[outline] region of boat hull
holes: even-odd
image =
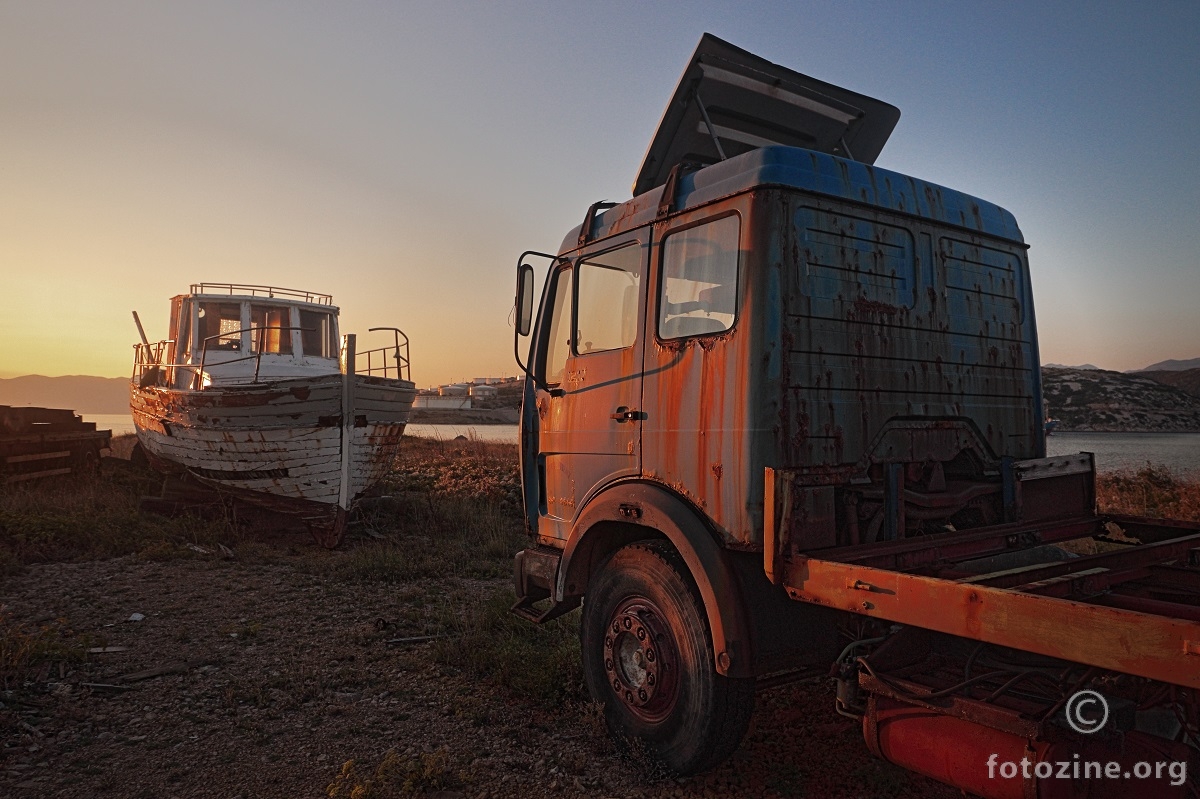
[[[412,382],[355,375],[349,424],[343,429],[344,378],[339,373],[325,376],[281,380],[270,383],[184,391],[154,386],[131,386],[131,411],[140,443],[154,466],[184,473],[207,485],[279,509],[307,516],[332,516],[385,476],[398,449],[416,391]],[[343,462],[342,452],[345,439],[352,443],[347,461]]]

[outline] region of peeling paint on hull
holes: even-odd
[[[336,514],[341,487],[342,407],[342,374],[253,385],[189,391],[131,385],[131,411],[140,443],[155,465],[187,473],[202,483],[276,508],[307,516],[325,511]],[[355,376],[349,496],[357,497],[384,477],[398,449],[416,391],[412,382]]]

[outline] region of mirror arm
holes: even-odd
[[[522,360],[520,350],[520,343],[521,309],[522,295],[520,277],[522,266],[529,266],[530,274],[534,272],[533,267],[524,263],[527,256],[534,256],[549,259],[551,269],[562,257],[536,251],[525,251],[518,260],[518,290],[515,305],[514,359],[525,375],[534,382],[535,387],[541,390],[550,391],[549,386],[535,375],[530,366]],[[537,328],[536,319],[536,314],[531,311],[531,322],[529,335],[533,335]]]

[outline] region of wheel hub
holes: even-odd
[[[668,709],[674,700],[676,677],[673,647],[661,621],[651,608],[641,603],[626,603],[614,613],[605,632],[603,659],[608,681],[614,692],[625,704],[642,716],[655,715]]]

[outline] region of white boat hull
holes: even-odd
[[[399,446],[416,392],[412,382],[354,375],[351,421],[343,428],[344,376],[334,374],[317,377],[297,378],[261,384],[186,391],[160,387],[131,386],[131,410],[140,444],[154,465],[184,471],[201,482],[218,489],[235,492],[278,509],[309,515],[348,509],[350,501],[384,478]],[[343,460],[343,441],[350,441],[349,456]]]

